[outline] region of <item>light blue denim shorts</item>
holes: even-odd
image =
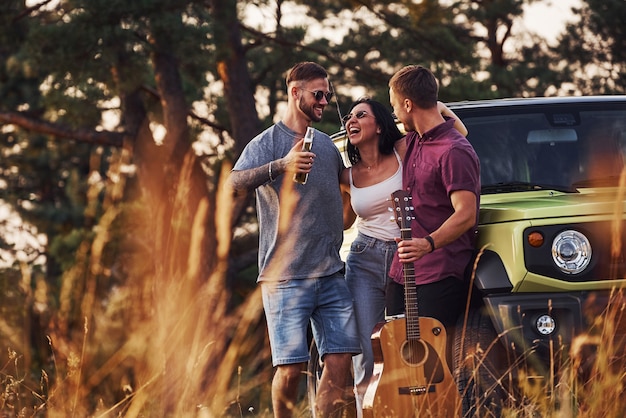
[[[275,282],[267,281],[261,282],[263,300],[274,366],[306,362],[309,360],[308,326],[310,322],[320,357],[330,353],[348,353],[357,354],[361,352],[352,302],[352,298],[345,282],[343,273],[339,272],[330,276],[318,278],[288,280]]]

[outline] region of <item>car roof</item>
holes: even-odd
[[[451,109],[466,108],[506,107],[541,105],[569,105],[577,103],[597,104],[613,102],[626,102],[626,95],[599,95],[595,96],[571,96],[549,97],[515,98],[488,99],[482,100],[449,102],[445,104]]]
[[[527,109],[541,107],[582,105],[589,107],[608,105],[615,108],[615,105],[626,105],[626,95],[593,95],[589,96],[566,96],[544,97],[516,98],[504,98],[460,101],[454,102],[446,102],[447,107],[456,112],[459,112],[459,116],[464,117],[472,115],[487,113],[492,114],[491,109],[508,109],[507,113],[512,113],[523,112]],[[331,140],[336,141],[345,137],[346,132],[343,125],[340,130],[331,135]]]

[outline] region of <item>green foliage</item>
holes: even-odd
[[[92,233],[83,229],[72,229],[68,234],[61,236],[55,236],[49,246],[49,254],[57,259],[60,266],[63,271],[66,271],[73,267],[76,261],[75,254],[76,250],[83,241],[90,240],[94,237]]]
[[[589,94],[624,94],[626,90],[626,72],[624,68],[626,64],[626,34],[623,23],[626,18],[626,3],[621,0],[584,0],[580,9],[576,9],[576,13],[580,18],[579,22],[567,25],[565,34],[560,38],[559,43],[553,50],[556,59],[563,57],[559,67],[562,71],[559,75],[559,81],[563,83],[573,83],[576,93]]]

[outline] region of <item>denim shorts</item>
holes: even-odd
[[[349,353],[356,354],[361,353],[351,295],[346,285],[343,273],[339,272],[334,275],[318,278],[288,280],[275,282],[267,281],[261,282],[263,300],[274,366],[306,362],[309,360],[308,326],[310,322],[320,357],[330,353]]]

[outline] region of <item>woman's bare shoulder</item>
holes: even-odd
[[[406,136],[405,136],[400,139],[394,144],[394,148],[401,158],[403,160],[406,152]]]

